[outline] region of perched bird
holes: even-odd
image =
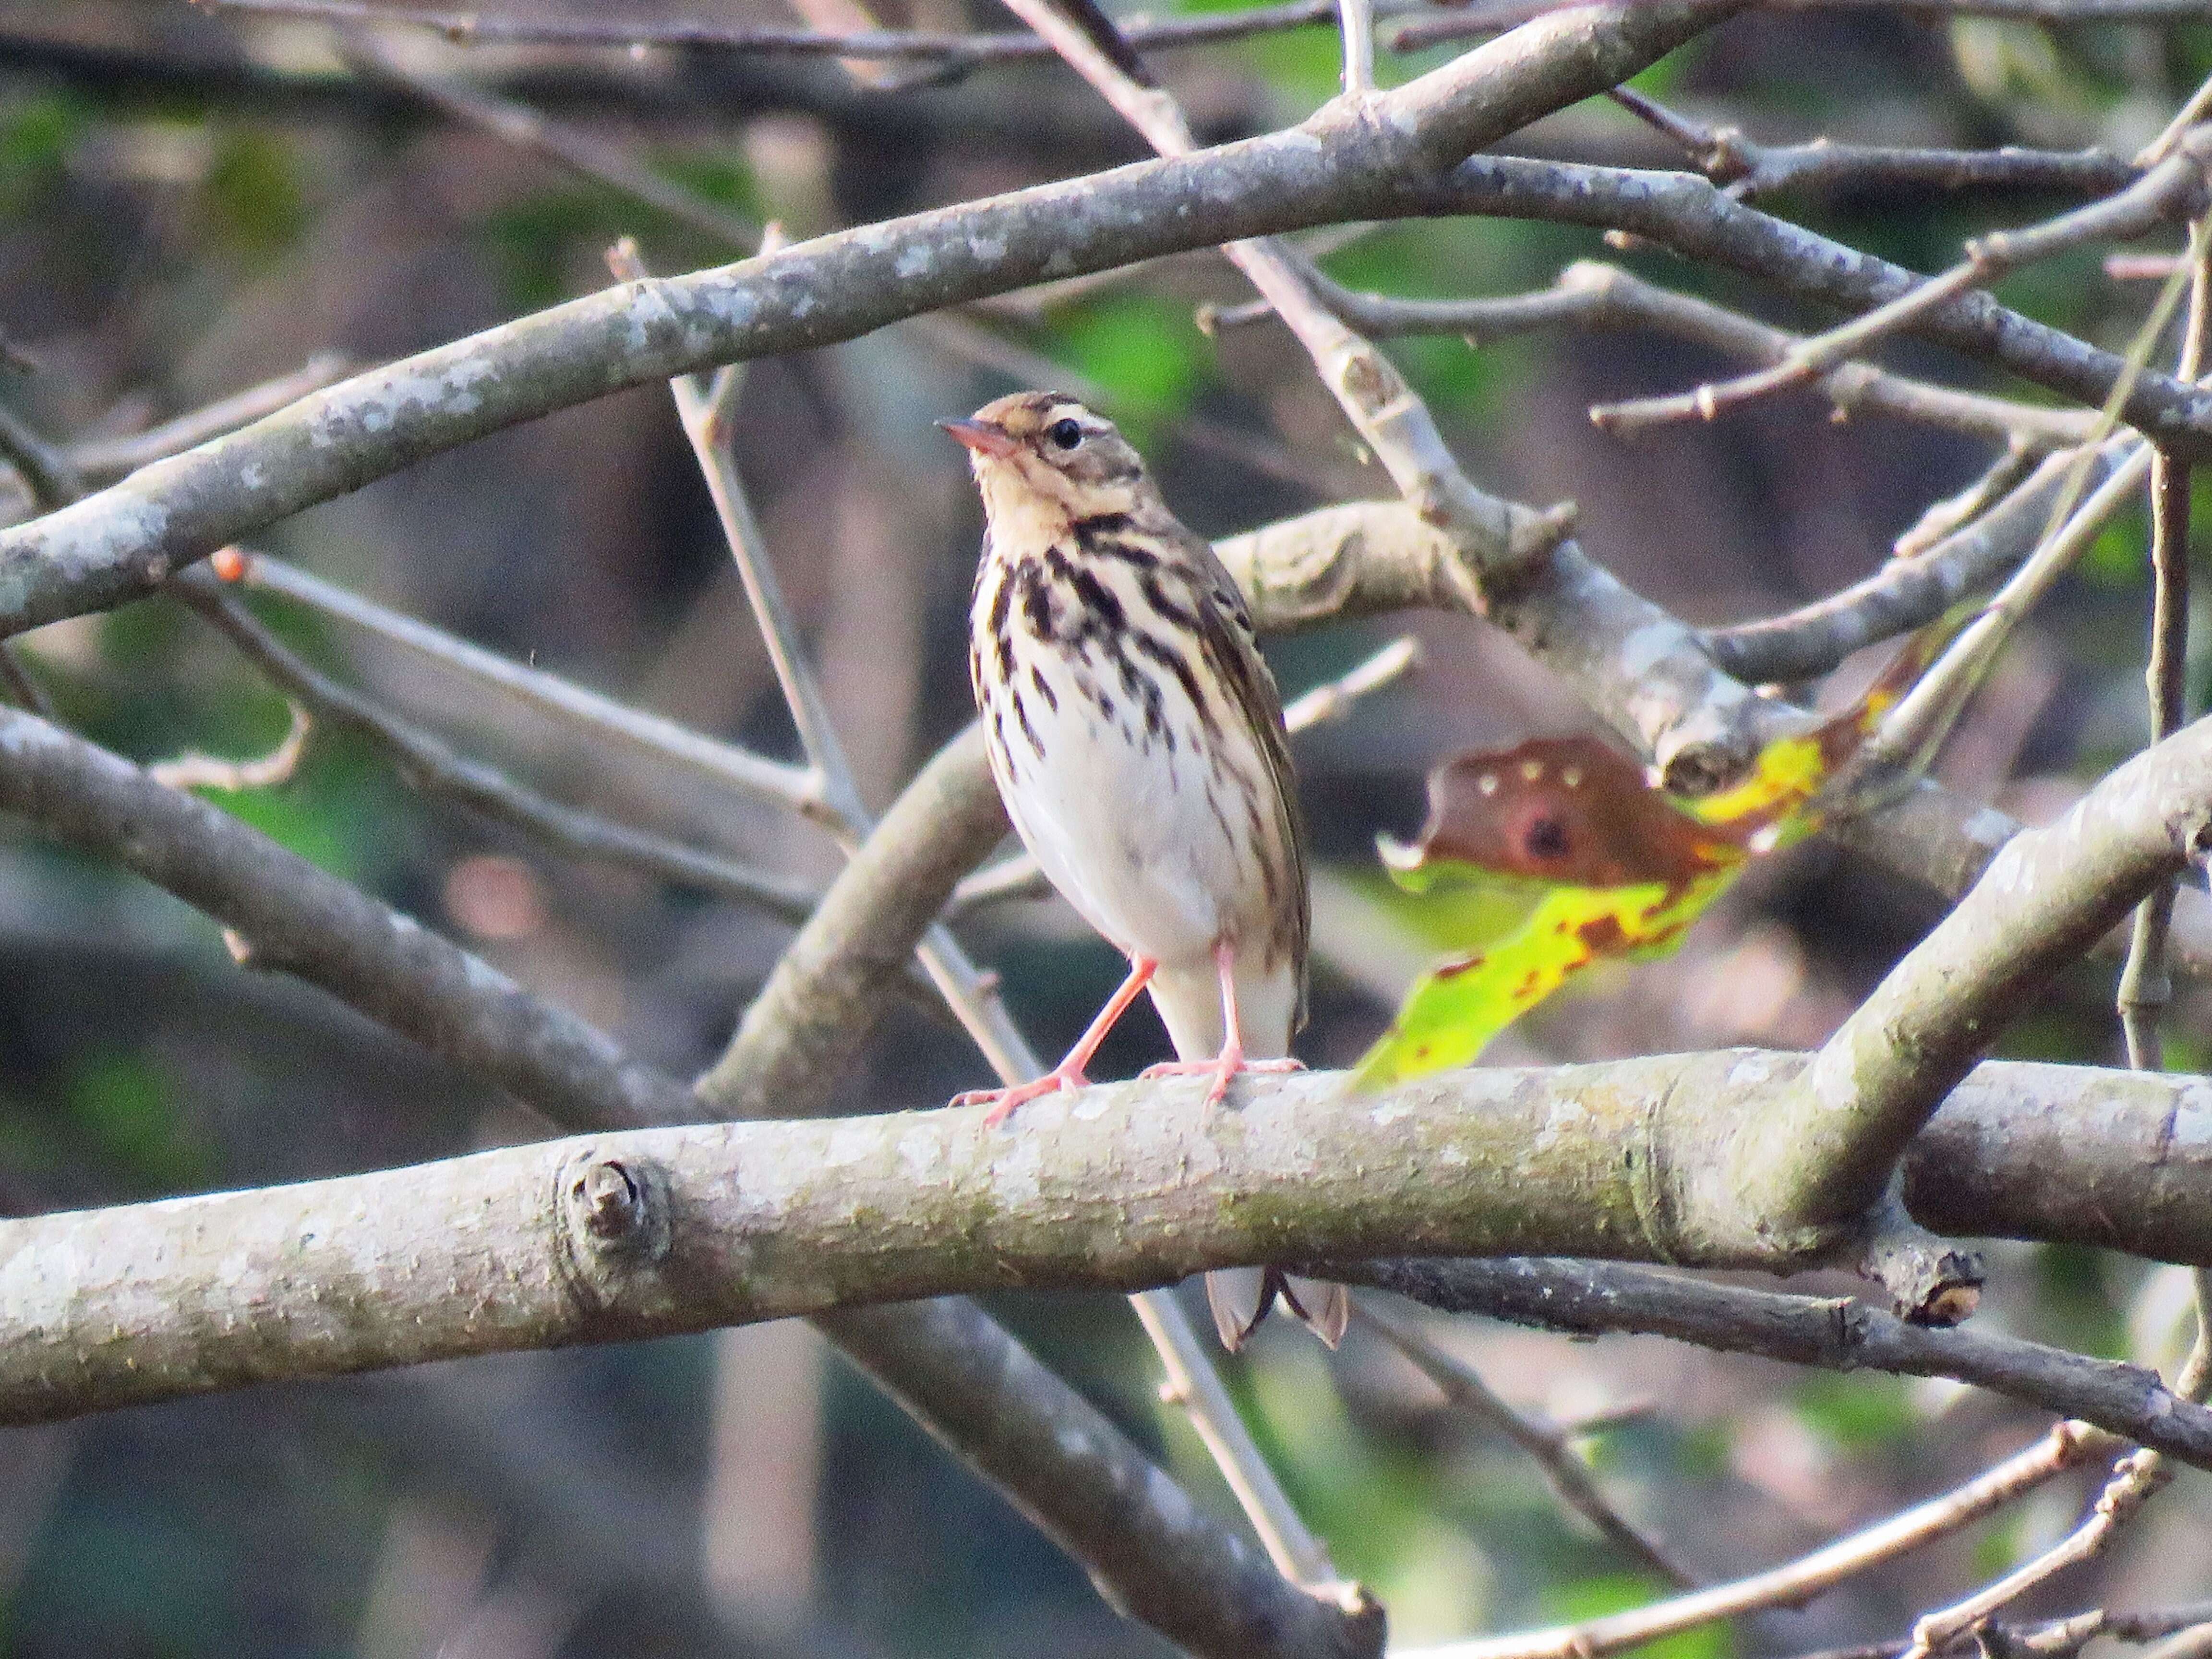
[[[1018,835],[1058,891],[1131,963],[1130,974],[1060,1064],[1036,1081],[960,1097],[992,1103],[991,1123],[1044,1092],[1085,1086],[1085,1066],[1139,993],[1148,988],[1179,1058],[1144,1074],[1210,1074],[1207,1109],[1220,1103],[1238,1072],[1292,1070],[1289,1039],[1304,1016],[1309,907],[1301,823],[1279,696],[1240,593],[1209,546],[1171,514],[1134,449],[1109,422],[1062,393],[1028,392],[1005,397],[944,428],[968,448],[986,511],[988,531],[971,604],[969,666],[994,779]],[[1331,1346],[1342,1334],[1349,1306],[1343,1287],[1290,1279],[1271,1269],[1207,1276],[1208,1297],[1224,1344],[1236,1349],[1279,1293]]]

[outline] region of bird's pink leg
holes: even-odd
[[[989,1103],[993,1107],[984,1121],[987,1127],[995,1127],[1020,1105],[1056,1090],[1075,1091],[1090,1085],[1084,1071],[1101,1044],[1157,970],[1157,960],[1138,956],[1132,958],[1130,973],[1060,1063],[1052,1071],[1029,1082],[1004,1088],[969,1091],[955,1097],[952,1105],[963,1106]]]
[[[1214,1060],[1181,1060],[1152,1065],[1140,1073],[1141,1078],[1213,1074],[1213,1080],[1204,1102],[1209,1109],[1224,1102],[1232,1079],[1240,1072],[1285,1073],[1304,1069],[1302,1061],[1288,1057],[1248,1061],[1244,1054],[1234,974],[1234,949],[1226,940],[1216,944],[1214,950],[1221,991],[1224,1037],[1220,1053]]]

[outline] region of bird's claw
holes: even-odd
[[[1204,1103],[1208,1109],[1224,1103],[1233,1078],[1241,1073],[1286,1073],[1306,1069],[1304,1062],[1291,1057],[1250,1060],[1233,1051],[1213,1060],[1164,1061],[1147,1067],[1139,1075],[1145,1079],[1182,1076],[1210,1076],[1213,1079]]]
[[[992,1107],[983,1121],[986,1127],[997,1127],[1019,1106],[1054,1091],[1075,1091],[1089,1086],[1089,1080],[1081,1071],[1062,1067],[1026,1083],[999,1088],[969,1091],[955,1096],[950,1103],[956,1108],[987,1104]]]

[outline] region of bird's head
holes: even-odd
[[[970,418],[939,423],[969,451],[971,465],[994,523],[1008,514],[1056,514],[1072,520],[1105,514],[1133,512],[1148,500],[1152,489],[1141,458],[1110,422],[1062,392],[1034,392],[1012,394],[987,404]]]

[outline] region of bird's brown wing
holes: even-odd
[[[1283,913],[1277,917],[1278,945],[1286,948],[1295,969],[1298,989],[1291,1030],[1302,1028],[1307,1014],[1307,960],[1310,927],[1310,905],[1305,855],[1305,833],[1279,695],[1273,676],[1258,649],[1255,628],[1241,592],[1209,545],[1178,522],[1178,545],[1189,560],[1203,646],[1212,667],[1245,719],[1269,770],[1275,815],[1273,826],[1284,854],[1284,875],[1290,890]]]

